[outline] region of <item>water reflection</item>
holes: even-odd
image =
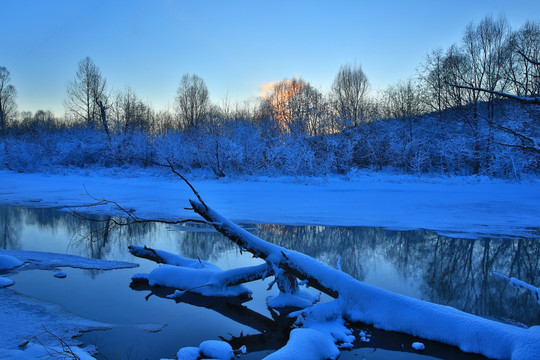
[[[20,247],[19,241],[20,237],[21,222],[22,218],[21,216],[17,216],[22,208],[7,206],[0,206],[0,248],[5,249],[19,249]]]
[[[537,285],[540,274],[540,238],[506,239],[502,238],[458,239],[441,236],[427,230],[409,231],[392,231],[379,228],[310,226],[302,227],[271,225],[257,225],[255,233],[259,236],[279,245],[303,252],[335,267],[339,258],[343,270],[358,279],[365,281],[368,273],[377,272],[377,265],[384,262],[392,264],[395,271],[395,276],[412,287],[416,286],[418,290],[417,297],[430,301],[455,307],[471,313],[504,321],[518,321],[528,326],[540,324],[540,309],[533,296],[526,292],[515,289],[506,282],[491,276],[494,271]],[[388,288],[383,282],[369,281],[376,285]]]
[[[427,230],[409,231],[394,231],[377,228],[349,227],[260,225],[248,225],[248,229],[267,241],[305,253],[335,268],[339,260],[343,270],[358,279],[393,291],[400,292],[426,300],[455,307],[462,310],[483,316],[522,323],[528,326],[540,323],[540,309],[531,294],[513,288],[507,283],[490,275],[495,271],[537,285],[540,273],[540,238],[502,238],[458,239],[441,236]],[[96,217],[101,223],[82,221],[65,212],[53,210],[6,206],[0,206],[0,248],[13,249],[66,252],[77,255],[111,260],[134,261],[126,249],[129,244],[142,244],[213,262],[224,254],[234,254],[233,265],[237,265],[241,258],[236,246],[217,233],[198,226],[180,226],[172,228],[162,224],[143,224],[104,230],[108,220],[107,216]],[[43,245],[35,238],[46,234],[54,239]],[[55,244],[56,239],[64,236],[70,241]]]

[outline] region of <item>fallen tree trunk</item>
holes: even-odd
[[[215,229],[253,255],[270,263],[285,271],[289,275],[295,275],[299,280],[307,281],[310,286],[327,294],[335,298],[338,296],[338,291],[333,287],[331,283],[322,283],[319,278],[311,276],[312,272],[288,261],[288,254],[293,252],[287,249],[267,242],[253,235],[230,221],[204,204],[194,200],[190,200],[193,210],[211,224]],[[307,257],[323,267],[324,265],[309,257]]]
[[[401,332],[455,346],[466,352],[477,353],[496,359],[529,360],[538,359],[540,352],[540,325],[525,329],[479,317],[450,307],[427,302],[394,293],[365,284],[338,270],[329,267],[306,255],[271,244],[247,232],[201,202],[190,200],[193,210],[205,219],[218,231],[253,255],[261,258],[286,273],[307,281],[309,285],[336,298],[334,302],[335,310],[348,321],[367,323],[384,330]],[[329,304],[320,304],[299,313],[304,316],[320,312],[321,307]]]
[[[216,295],[228,294],[227,288],[253,281],[263,279],[274,274],[273,268],[267,262],[259,265],[226,270],[221,270],[218,266],[202,260],[185,258],[179,255],[156,249],[134,245],[130,245],[129,250],[132,255],[166,265],[153,271],[148,275],[140,274],[133,278],[134,282],[143,280],[162,286],[166,286],[186,291],[193,291],[209,295]],[[204,290],[212,289],[212,291],[204,291]],[[231,294],[236,294],[236,292],[231,292]]]
[[[177,254],[174,254],[163,250],[150,248],[146,246],[129,245],[128,249],[131,254],[137,257],[142,258],[153,261],[159,264],[166,264],[185,267],[196,268],[207,268],[219,270],[217,266],[211,263],[205,261],[193,259],[185,258]]]

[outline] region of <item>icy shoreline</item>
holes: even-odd
[[[262,178],[214,180],[210,179],[192,180],[194,185],[208,203],[235,222],[301,225],[370,226],[404,230],[413,229],[427,229],[458,237],[476,237],[484,235],[538,237],[540,210],[540,181],[535,179],[520,183],[512,183],[494,179],[463,177],[419,177],[373,173],[362,173],[350,178]],[[182,217],[192,217],[191,213],[183,209],[192,195],[188,187],[178,178],[155,171],[123,170],[116,174],[93,172],[63,175],[23,174],[0,170],[0,203],[36,206],[77,206],[94,202],[85,191],[97,198],[107,198],[135,210],[139,217],[172,219]],[[109,212],[109,209],[92,208],[93,211]]]

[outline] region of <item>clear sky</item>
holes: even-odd
[[[266,83],[299,76],[324,92],[328,90],[340,66],[346,64],[360,64],[374,89],[381,89],[400,80],[413,76],[428,52],[438,47],[445,48],[459,41],[468,22],[478,23],[486,15],[505,15],[513,28],[519,28],[527,19],[540,21],[540,0],[457,0],[315,1],[268,1],[250,0],[246,1],[102,0],[0,0],[0,13],[2,33],[0,44],[0,66],[7,66],[18,93],[17,101],[19,110],[52,110],[58,115],[63,114],[66,84],[74,78],[78,62],[86,56],[90,56],[106,78],[110,88],[118,91],[129,85],[138,96],[157,109],[172,107],[177,86],[183,73],[196,73],[206,81],[212,101],[219,102],[228,94],[230,99],[239,101],[256,97],[260,86]]]

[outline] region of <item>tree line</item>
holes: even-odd
[[[454,174],[477,174],[507,177],[537,174],[540,167],[539,159],[540,27],[538,22],[529,21],[513,30],[504,17],[486,17],[477,24],[469,23],[460,41],[446,49],[436,49],[429,52],[416,75],[374,94],[361,65],[343,65],[338,72],[327,95],[300,77],[275,82],[256,103],[233,103],[226,98],[218,104],[211,103],[205,80],[195,74],[185,74],[178,84],[173,111],[154,109],[138,97],[132,87],[112,92],[103,74],[90,57],[80,60],[74,79],[66,85],[65,114],[61,119],[49,111],[17,112],[15,88],[5,67],[0,67],[0,128],[4,146],[0,156],[7,167],[28,170],[50,165],[71,166],[141,164],[145,161],[161,162],[166,157],[183,169],[210,168],[218,176],[234,173],[263,174],[305,174],[346,173],[359,168],[382,169],[389,168],[407,172],[430,172]]]

